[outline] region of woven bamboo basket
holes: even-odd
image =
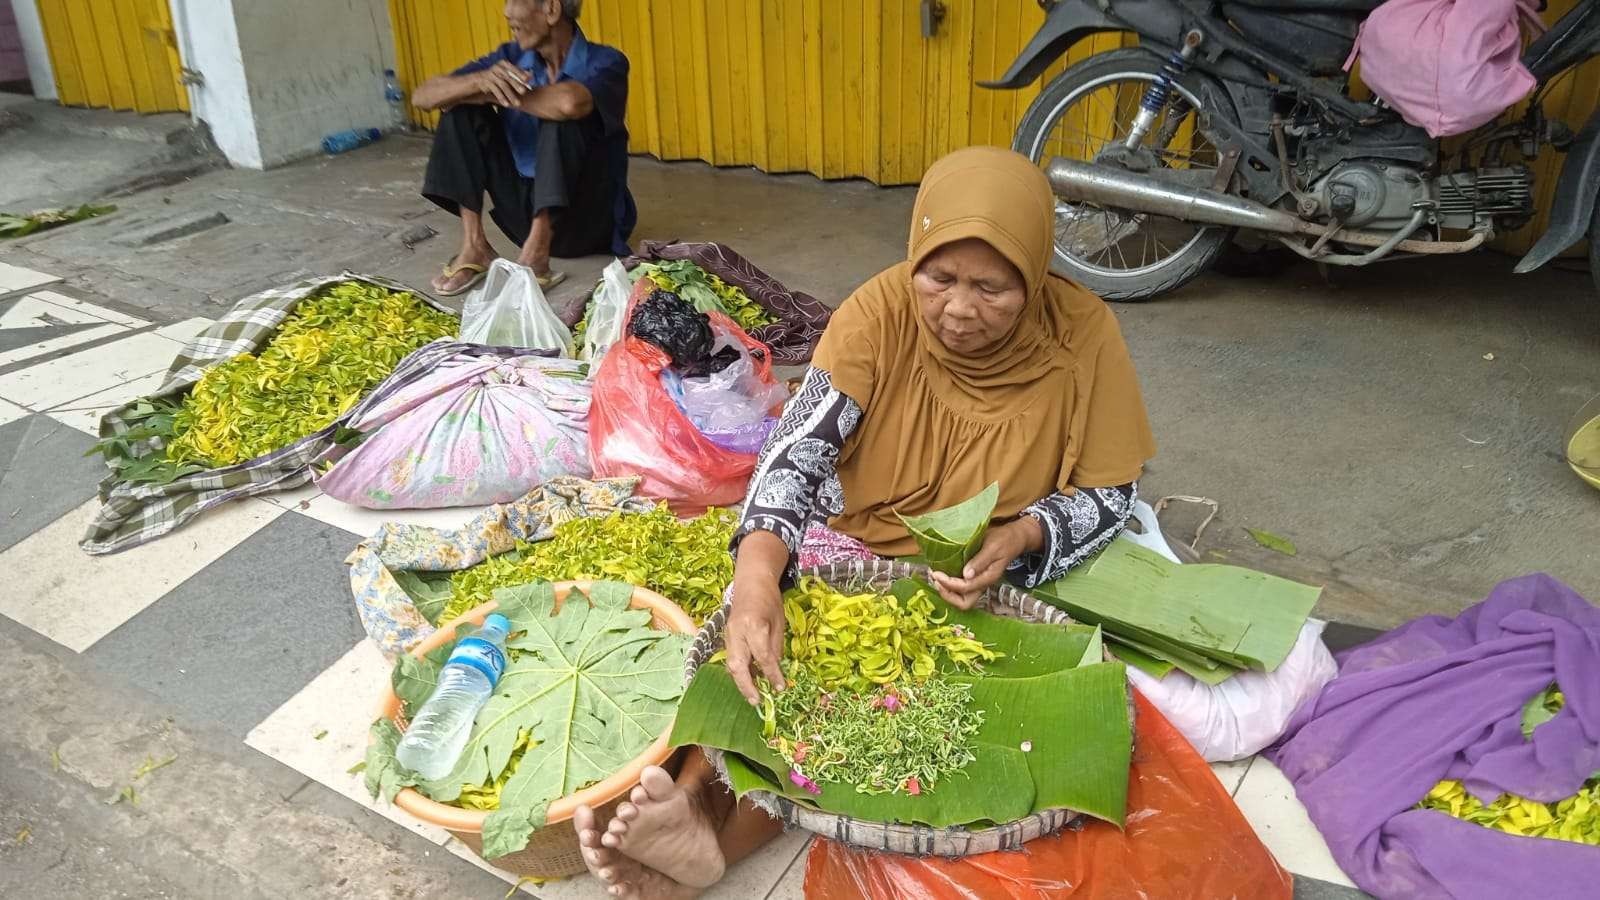
[[[670,727],[624,768],[607,779],[550,804],[546,826],[533,831],[525,849],[487,861],[492,866],[517,875],[547,879],[578,875],[586,870],[576,832],[569,822],[580,803],[596,810],[599,821],[606,821],[639,780],[640,774],[647,765],[668,765],[674,754],[667,741]],[[393,804],[421,820],[443,828],[482,856],[482,826],[487,813],[435,802],[412,788],[405,788],[396,796]],[[635,587],[630,606],[651,611],[653,628],[687,634],[694,631],[692,620],[675,603],[649,589]],[[485,617],[498,607],[492,600],[443,625],[411,651],[418,659],[450,639],[456,623],[466,621],[481,625]],[[404,730],[401,705],[392,688],[387,686],[376,713],[394,719]],[[555,585],[558,606],[575,589],[586,595],[593,582],[560,582]]]
[[[1012,822],[979,829],[865,821],[803,807],[784,797],[765,791],[751,791],[745,796],[789,827],[798,827],[840,843],[863,848],[916,856],[961,857],[996,851],[1020,850],[1028,841],[1057,832],[1077,822],[1082,814],[1069,809],[1047,809]],[[855,560],[801,570],[801,576],[816,576],[840,591],[861,590],[887,591],[897,579],[928,576],[927,568],[890,560]],[[1072,624],[1067,614],[1003,582],[983,595],[978,607],[996,615],[1045,624]],[[727,603],[702,626],[686,659],[686,681],[723,646],[723,631],[731,607]],[[722,751],[704,747],[704,751],[726,784],[728,777]]]

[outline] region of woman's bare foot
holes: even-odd
[[[602,846],[613,849],[685,886],[703,888],[716,883],[723,876],[725,864],[715,829],[700,798],[674,782],[673,777],[660,767],[650,766],[642,772],[640,785],[633,790],[629,802],[622,802],[601,838]]]
[[[577,831],[584,861],[590,872],[604,885],[608,895],[625,900],[691,900],[700,894],[700,889],[683,885],[602,844],[600,826],[592,809],[581,805],[574,815],[574,826]]]

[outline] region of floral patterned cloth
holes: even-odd
[[[396,571],[457,571],[514,548],[517,543],[549,539],[558,524],[579,517],[608,515],[614,512],[649,512],[655,502],[633,495],[638,478],[619,478],[590,481],[574,477],[560,477],[547,482],[515,502],[491,506],[461,528],[455,531],[389,523],[359,544],[347,559],[352,594],[367,634],[390,658],[411,648],[434,630],[395,578]]]
[[[523,354],[506,355],[481,347],[440,362],[436,369],[347,424],[364,435],[362,442],[353,448],[335,444],[312,465],[316,472],[327,462],[338,463],[315,478],[325,493],[347,503],[375,509],[401,509],[473,506],[514,500],[551,478],[567,475],[589,478],[587,419],[591,392],[578,361]]]

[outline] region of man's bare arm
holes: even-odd
[[[518,100],[515,108],[541,119],[553,121],[575,120],[587,117],[594,107],[592,93],[578,81],[564,81],[556,84],[532,88]]]

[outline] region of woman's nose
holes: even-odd
[[[973,291],[958,285],[951,292],[951,296],[945,307],[945,315],[959,319],[972,319],[977,317],[978,299]]]

